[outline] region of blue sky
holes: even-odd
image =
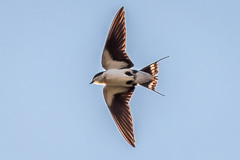
[[[240,2],[235,0],[198,0],[194,1],[186,0],[181,1],[175,0],[122,1],[118,0],[112,1],[108,0],[98,1],[55,0],[31,1],[1,0],[0,5],[0,160],[50,160],[54,159],[63,160],[95,159],[116,160],[124,159],[205,160],[240,160],[240,154],[240,84],[240,44]],[[167,96],[163,97],[142,87],[137,88],[130,102],[133,119],[136,142],[136,148],[130,147],[121,136],[114,123],[105,104],[102,93],[102,86],[88,85],[93,75],[102,70],[100,62],[101,54],[109,27],[115,14],[121,6],[125,6],[125,12],[127,32],[127,53],[135,65],[134,69],[139,69],[152,62],[167,55],[171,57],[159,63],[159,81],[157,90]]]

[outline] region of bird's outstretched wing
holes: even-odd
[[[122,7],[116,14],[114,19],[112,23],[109,31],[104,49],[102,55],[102,64],[103,68],[107,70],[110,69],[115,69],[130,68],[134,66],[130,59],[125,51],[126,45],[126,30],[125,25],[124,8]]]
[[[134,91],[134,87],[126,87],[108,86],[108,85],[104,87],[103,91],[105,100],[107,105],[116,124],[118,128],[122,135],[125,139],[131,146],[135,147],[135,142],[133,130],[132,115],[131,117],[130,109],[128,103]]]

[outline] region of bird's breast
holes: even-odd
[[[128,87],[132,87],[134,82],[135,77],[135,73],[130,69],[110,69],[106,71],[103,76],[104,76],[104,79],[106,83],[106,85],[115,86],[121,86]]]

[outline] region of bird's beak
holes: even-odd
[[[92,80],[89,84],[89,85],[93,83],[93,82]]]

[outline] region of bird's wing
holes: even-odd
[[[135,147],[134,141],[135,142],[133,130],[132,115],[131,117],[130,109],[128,103],[134,91],[134,87],[125,87],[109,86],[105,86],[103,90],[105,100],[107,105],[116,124],[118,128],[122,135],[125,139],[131,146]]]
[[[122,7],[116,14],[112,23],[109,31],[104,49],[102,55],[102,64],[103,68],[107,70],[110,69],[115,69],[130,68],[134,66],[130,59],[125,51],[126,45],[126,30],[125,25],[124,8]]]

